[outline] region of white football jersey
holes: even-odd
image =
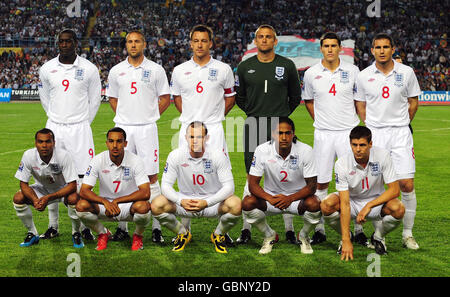
[[[171,83],[171,93],[175,96],[181,96],[182,100],[182,112],[179,120],[183,123],[190,123],[193,121],[199,121],[210,124],[224,121],[225,103],[224,97],[229,97],[235,95],[234,87],[235,83],[233,73],[230,66],[211,57],[210,61],[205,66],[200,66],[192,59],[181,64],[175,67],[173,71]]]
[[[359,121],[354,104],[354,95],[356,80],[359,70],[357,66],[345,62],[341,60],[337,69],[333,72],[323,66],[322,61],[311,67],[305,72],[303,85],[302,96],[302,100],[314,100],[314,127],[319,129],[334,130],[343,130],[350,129],[358,125]]]
[[[162,178],[162,182],[171,186],[177,181],[179,192],[185,196],[189,196],[195,199],[206,199],[217,193],[222,187],[225,182],[233,181],[233,177],[230,162],[223,152],[217,150],[205,152],[202,158],[192,158],[187,147],[183,147],[176,149],[169,154],[167,159]]]
[[[50,193],[56,192],[67,185],[68,182],[76,181],[78,177],[70,154],[65,150],[55,147],[53,153],[52,157],[48,164],[42,161],[36,148],[29,149],[24,153],[18,169],[14,177],[20,180],[20,181],[28,183],[32,175],[34,177],[35,183],[42,186]]]
[[[92,160],[87,170],[83,179],[83,183],[94,187],[99,179],[99,196],[112,200],[124,196],[128,195],[138,190],[138,186],[149,182],[149,178],[145,173],[142,161],[138,156],[126,150],[121,164],[118,166],[110,160],[109,151],[105,151],[95,156]]]
[[[110,71],[108,77],[108,85],[105,96],[118,98],[116,114],[113,120],[116,124],[129,125],[140,125],[154,123],[160,118],[159,109],[159,96],[163,95],[170,94],[170,90],[166,74],[162,66],[144,57],[143,61],[137,68],[128,63],[128,58],[113,67]]]
[[[269,141],[258,146],[255,151],[249,173],[251,175],[260,177],[264,175],[264,191],[272,195],[281,194],[286,195],[290,195],[297,192],[306,185],[305,178],[309,178],[317,176],[317,172],[314,159],[312,148],[308,145],[297,140],[292,146],[290,154],[284,159],[276,152],[275,142]]]
[[[79,56],[77,56],[73,64],[63,64],[59,62],[59,56],[43,64],[39,71],[40,84],[39,85],[39,92],[41,103],[49,119],[56,123],[69,124],[77,123],[88,120],[90,124],[95,117],[101,102],[101,83],[98,68],[91,62]]]
[[[377,69],[375,62],[359,73],[357,80],[357,91],[355,95],[355,100],[366,102],[366,125],[375,127],[400,126],[407,126],[410,122],[408,110],[408,98],[419,96],[421,92],[416,76],[412,68],[408,66],[394,61],[394,68],[387,76]]]
[[[365,169],[355,161],[353,153],[351,153],[337,160],[335,164],[335,175],[336,189],[339,191],[349,191],[350,195],[350,199],[356,199],[360,200],[369,199],[375,199],[385,191],[384,185],[391,183],[397,180],[396,174],[388,151],[382,148],[372,146],[370,151],[369,161]]]

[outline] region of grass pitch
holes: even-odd
[[[24,151],[34,146],[34,132],[45,126],[46,117],[40,103],[10,103],[0,105],[0,123],[3,128],[3,135],[0,139],[0,276],[55,277],[67,275],[67,269],[71,261],[69,255],[74,252],[80,257],[81,275],[86,277],[109,276],[194,277],[270,277],[367,276],[373,262],[368,256],[375,251],[358,246],[354,248],[355,261],[342,262],[336,252],[339,236],[327,226],[327,242],[314,247],[314,255],[301,255],[299,247],[287,243],[284,239],[284,224],[281,216],[267,218],[268,222],[278,233],[281,239],[270,254],[262,256],[257,253],[264,237],[257,230],[253,231],[250,244],[229,249],[229,253],[225,255],[216,253],[209,237],[217,224],[217,219],[192,219],[193,240],[182,253],[172,253],[170,241],[173,235],[167,229],[162,230],[167,244],[157,245],[151,242],[151,228],[147,229],[144,236],[144,250],[135,253],[130,250],[131,242],[110,242],[107,250],[100,252],[95,250],[96,242],[85,242],[85,248],[79,250],[72,247],[71,236],[71,226],[65,206],[60,203],[59,237],[51,240],[41,240],[39,244],[28,248],[18,247],[25,236],[26,230],[16,215],[12,205],[12,197],[19,188],[19,181],[13,178]],[[380,258],[380,276],[408,277],[413,276],[450,276],[450,233],[449,188],[450,164],[447,159],[450,154],[450,108],[445,106],[421,106],[413,122],[416,160],[416,177],[415,182],[418,204],[414,230],[414,234],[420,246],[418,251],[405,250],[401,243],[401,226],[386,237],[389,255]],[[160,173],[171,148],[171,142],[180,127],[174,119],[180,116],[172,104],[158,122],[160,149]],[[105,132],[113,126],[113,114],[108,104],[102,104],[92,125],[96,152],[106,151]],[[245,170],[242,153],[237,150],[241,131],[235,131],[235,138],[227,138],[233,170],[237,195],[241,197],[245,179]],[[302,104],[292,116],[296,126],[296,134],[302,142],[313,145],[313,123]],[[40,213],[33,209],[33,217],[38,230],[41,234],[47,229],[48,219],[47,211]],[[245,117],[238,107],[234,107],[228,117]],[[229,233],[234,240],[239,235],[242,221]],[[294,219],[296,233],[301,229],[302,221],[300,217]],[[366,235],[370,236],[373,231],[372,225],[367,222],[364,226]],[[116,226],[113,222],[104,224],[114,231]],[[130,232],[134,231],[134,223],[129,223]],[[235,145],[231,148],[229,139],[234,139]],[[334,190],[334,184],[330,183],[330,191]]]

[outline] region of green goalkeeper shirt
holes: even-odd
[[[260,117],[270,117],[289,116],[299,104],[301,99],[301,87],[298,72],[294,63],[289,59],[276,54],[274,60],[268,63],[263,63],[258,60],[256,55],[241,62],[238,66],[236,76],[236,104],[245,112],[247,116]]]

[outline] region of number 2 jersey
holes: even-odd
[[[384,185],[394,182],[397,180],[396,174],[388,151],[379,147],[372,146],[367,166],[364,168],[356,162],[353,153],[348,154],[344,157],[337,160],[335,164],[335,179],[337,191],[349,191],[350,199],[364,200],[367,199],[375,199],[385,191]]]
[[[290,195],[297,192],[301,189],[306,186],[305,178],[309,178],[317,176],[317,172],[312,149],[310,146],[297,140],[296,143],[292,143],[291,152],[284,160],[277,152],[275,142],[269,141],[258,146],[255,151],[249,173],[251,175],[260,177],[264,175],[264,191],[272,195],[281,194],[286,195]]]

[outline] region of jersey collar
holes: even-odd
[[[364,168],[359,164],[356,162],[353,152],[352,155],[353,167],[362,170],[367,170],[369,168],[369,164],[372,163],[373,163],[373,157],[374,153],[373,150],[373,146],[370,150],[369,159],[367,164],[365,168]]]
[[[119,168],[120,167],[130,167],[129,164],[129,152],[126,150],[125,149],[124,156],[124,157],[120,165],[118,167],[111,159],[109,153],[109,151],[107,151],[107,156],[109,163],[110,167],[111,167],[115,166]]]
[[[194,67],[197,67],[206,68],[216,60],[211,56],[209,62],[203,66],[201,66],[194,61],[193,58],[192,56],[190,60],[190,61]]]
[[[38,164],[42,165],[40,166],[45,166],[49,165],[53,163],[56,163],[54,159],[55,159],[55,153],[56,155],[55,149],[57,148],[54,148],[52,156],[48,164],[43,161],[40,157],[39,153],[37,149],[35,151],[35,156]]]
[[[274,154],[278,159],[283,160],[288,160],[292,158],[295,158],[293,157],[299,153],[297,153],[297,149],[294,142],[293,144],[292,142],[291,150],[289,154],[286,158],[287,159],[282,159],[284,158],[280,155],[279,154],[276,149],[276,145],[275,141],[271,141],[271,146],[272,154]]]
[[[392,75],[394,73],[398,73],[399,71],[400,63],[399,63],[394,60],[393,59],[394,65],[394,67],[392,71],[386,75],[386,77]],[[376,74],[380,74],[384,75],[384,73],[379,70],[376,66],[376,61],[374,61],[371,66],[372,67],[372,71]]]
[[[144,67],[148,62],[149,61],[144,55],[144,58],[140,65],[136,67],[132,65],[128,62],[128,58],[129,58],[127,55],[127,59],[126,57],[125,61],[128,67],[139,68],[144,68]]]
[[[339,59],[339,64],[335,71],[331,73],[334,73],[340,71],[345,71],[344,67],[343,69],[343,64],[341,59]],[[319,63],[320,67],[322,72],[327,71],[332,72],[322,64],[322,59]]]
[[[76,55],[76,58],[73,64],[64,64],[59,61],[59,55],[60,57],[59,53],[57,57],[56,56],[57,65],[59,66],[66,67],[70,66],[71,67],[79,67],[80,61],[79,57],[80,56]]]

